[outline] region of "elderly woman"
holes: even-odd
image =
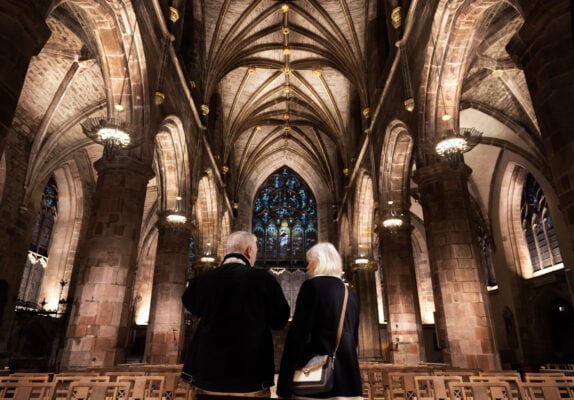
[[[335,247],[330,243],[318,243],[307,252],[307,271],[310,276],[302,285],[297,298],[295,312],[287,335],[279,372],[277,392],[279,397],[296,397],[290,387],[295,368],[304,365],[312,356],[320,354],[332,354],[335,346],[338,325],[344,299],[345,285],[341,278],[342,274],[342,260]],[[362,386],[357,353],[357,347],[359,316],[359,304],[355,295],[349,288],[347,305],[342,333],[335,360],[333,389],[329,392],[304,396],[316,398],[331,398],[362,399]]]

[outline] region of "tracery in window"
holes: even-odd
[[[558,245],[553,223],[544,194],[538,183],[533,176],[529,173],[526,177],[523,189],[521,203],[521,219],[522,227],[529,252],[534,273],[545,271],[554,268],[563,267],[561,254]]]
[[[52,176],[45,188],[36,221],[25,267],[19,291],[18,299],[21,307],[28,308],[35,308],[39,290],[48,258],[48,250],[57,213],[58,193],[55,181]]]
[[[257,236],[258,244],[257,265],[271,268],[304,268],[306,264],[306,251],[317,242],[317,218],[316,203],[314,197],[306,184],[296,173],[286,166],[285,166],[272,173],[256,195],[253,211],[253,233]]]

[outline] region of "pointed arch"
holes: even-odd
[[[356,194],[354,210],[354,216],[356,245],[355,256],[362,258],[372,258],[372,244],[374,208],[374,199],[372,178],[363,171],[357,182]]]
[[[207,170],[203,177],[199,180],[198,193],[195,210],[196,210],[196,215],[198,235],[196,244],[197,252],[204,255],[212,255],[217,253],[217,235],[219,223],[218,212],[218,207],[219,201],[213,174],[213,171]]]

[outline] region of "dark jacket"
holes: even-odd
[[[289,386],[295,367],[304,365],[311,356],[319,354],[332,354],[335,345],[337,329],[344,296],[344,284],[338,277],[318,276],[307,280],[302,285],[297,298],[294,316],[287,335],[279,373],[277,393],[280,397],[288,397],[292,394]],[[336,356],[334,374],[334,389],[330,392],[306,397],[362,396],[362,385],[357,352],[359,316],[359,304],[355,295],[349,288],[349,296],[341,340]]]
[[[274,353],[271,329],[282,329],[288,321],[290,309],[278,282],[268,271],[256,269],[240,263],[227,263],[191,279],[182,297],[185,308],[201,319],[193,337],[184,363],[182,376],[198,387],[207,390],[223,392],[246,392],[255,391],[274,385]],[[242,255],[232,255],[247,261]]]

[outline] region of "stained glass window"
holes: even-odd
[[[533,273],[562,263],[562,260],[558,245],[553,223],[544,194],[538,183],[532,175],[528,174],[525,181],[522,195],[521,206],[522,204],[521,213],[522,226],[532,263]]]
[[[272,174],[258,192],[254,202],[253,215],[253,233],[258,237],[258,250],[257,265],[270,268],[304,268],[306,264],[305,252],[317,242],[317,215],[315,199],[305,182],[293,171],[289,167],[284,166]]]

